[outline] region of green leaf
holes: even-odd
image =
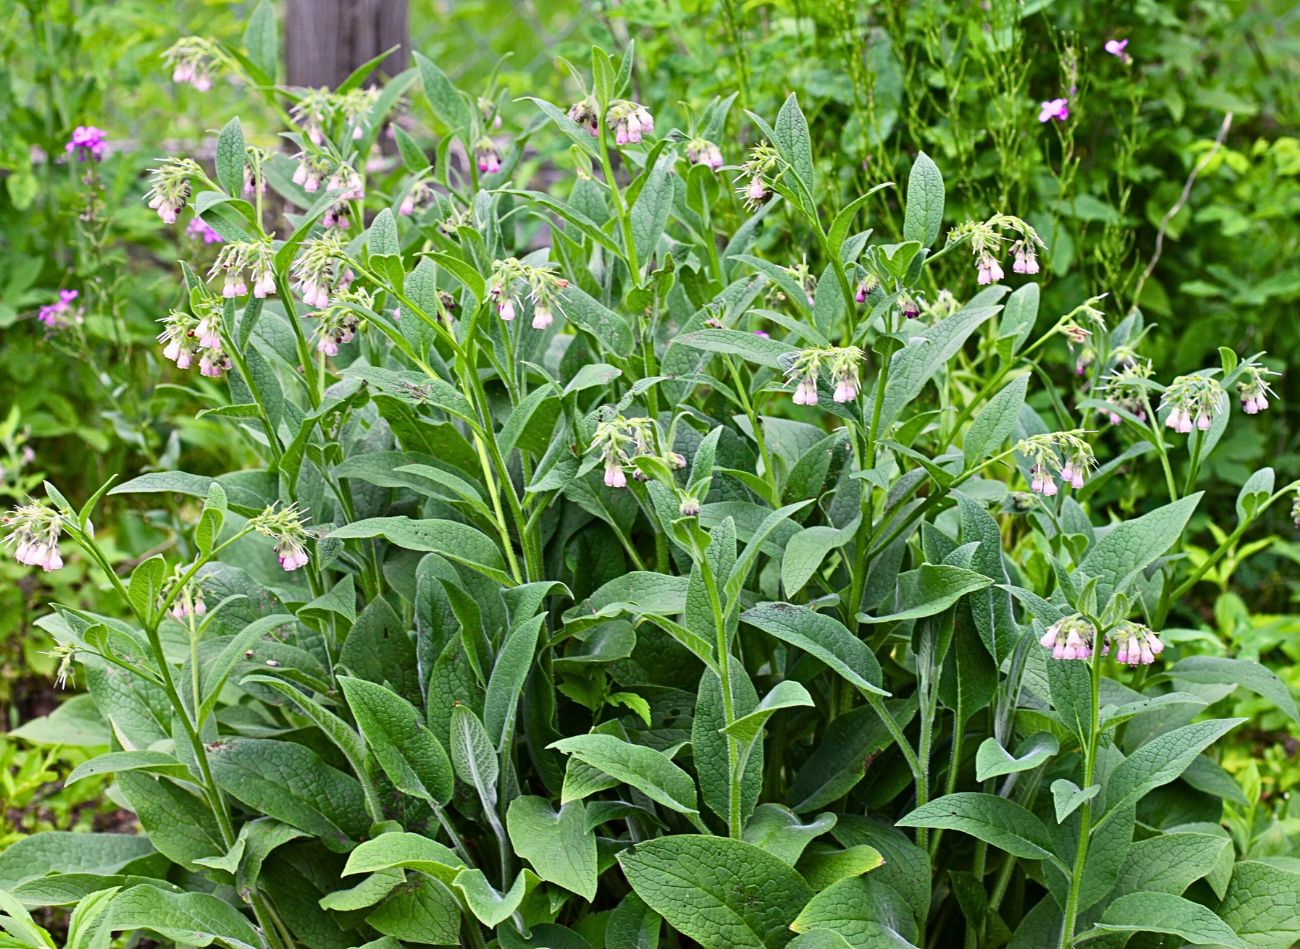
[[[446,885],[434,879],[423,877],[397,888],[387,900],[365,918],[366,923],[393,939],[418,944],[457,945],[459,941],[461,914],[458,901]],[[391,943],[383,948],[389,949]]]
[[[997,776],[1029,770],[1037,767],[1059,751],[1059,743],[1055,736],[1048,732],[1040,732],[1026,738],[1017,746],[1015,756],[1008,753],[993,736],[988,738],[980,744],[976,757],[976,779],[981,782]]]
[[[470,123],[470,115],[468,107],[460,94],[443,71],[423,55],[417,51],[413,55],[418,68],[424,92],[435,115],[454,133],[467,134]]]
[[[483,722],[488,734],[497,749],[504,749],[513,730],[518,702],[533,662],[537,644],[545,615],[540,614],[522,622],[510,632],[500,650],[488,682],[483,708]]]
[[[114,752],[95,757],[77,766],[65,779],[64,786],[69,786],[82,779],[96,775],[133,771],[143,771],[186,780],[193,780],[189,770],[173,755],[161,751],[135,750]]]
[[[815,891],[820,891],[842,880],[863,875],[882,866],[886,862],[882,853],[875,848],[867,845],[856,845],[843,849],[820,848],[804,856],[796,866]]]
[[[933,161],[923,152],[919,152],[913,164],[909,175],[906,194],[904,228],[904,240],[919,242],[923,247],[934,247],[941,231],[945,200],[945,188],[942,175]]]
[[[480,869],[462,869],[453,882],[453,886],[462,893],[468,906],[481,923],[490,928],[495,928],[517,910],[524,896],[526,882],[523,873],[518,874],[510,890],[503,894],[493,889]]]
[[[808,194],[809,199],[815,200],[816,190],[816,181],[810,133],[807,121],[799,106],[797,96],[792,92],[786,99],[776,119],[774,128],[775,134],[773,144],[788,163]]]
[[[1056,779],[1051,785],[1057,823],[1063,823],[1067,817],[1085,802],[1095,797],[1100,791],[1102,787],[1098,784],[1094,784],[1086,788],[1080,788],[1072,781],[1065,779]]]
[[[638,260],[644,263],[654,255],[665,227],[673,201],[675,176],[671,173],[676,161],[676,154],[670,150],[659,157],[645,181],[630,212],[632,233]]]
[[[1084,574],[1100,578],[1097,590],[1098,602],[1105,603],[1116,592],[1122,592],[1131,581],[1178,540],[1202,495],[1198,492],[1134,519],[1122,522],[1110,528],[1089,551],[1078,569]]]
[[[806,848],[814,839],[831,830],[836,822],[835,814],[825,813],[804,824],[791,809],[777,804],[765,803],[756,808],[744,827],[743,839],[775,856],[787,865],[795,866]]]
[[[786,545],[781,564],[782,586],[786,597],[792,597],[800,591],[820,568],[827,554],[852,540],[858,524],[857,518],[842,529],[821,525],[809,527],[792,536]]]
[[[539,877],[578,894],[589,902],[594,900],[597,890],[597,849],[595,831],[586,827],[586,807],[579,801],[565,803],[556,812],[546,798],[525,795],[513,799],[507,811],[507,829],[514,852],[530,863]]]
[[[767,721],[776,711],[786,708],[805,706],[810,707],[814,705],[812,698],[803,686],[793,680],[784,680],[776,685],[759,703],[755,710],[747,715],[737,719],[723,731],[747,745],[758,737]]]
[[[915,571],[899,575],[899,589],[904,592],[906,602],[912,604],[897,612],[877,617],[858,614],[858,622],[868,624],[902,621],[936,615],[954,605],[963,595],[992,586],[993,579],[973,570],[946,564],[924,564]]]
[[[249,16],[243,35],[243,45],[250,61],[264,73],[269,83],[273,84],[276,78],[280,57],[280,49],[278,24],[274,7],[270,0],[260,0]]]
[[[1028,859],[1053,859],[1053,849],[1046,828],[1036,816],[1017,803],[991,794],[975,792],[957,792],[930,802],[914,810],[897,822],[898,826],[911,827],[943,828],[962,831],[1014,855]]]
[[[450,732],[451,758],[457,776],[477,791],[485,808],[495,808],[497,799],[496,785],[500,772],[497,754],[484,727],[472,709],[458,703],[451,711]]]
[[[757,364],[784,371],[783,357],[795,351],[789,344],[743,331],[724,328],[711,328],[675,337],[674,344],[710,352],[734,355]]]
[[[689,774],[676,765],[662,752],[650,747],[632,744],[612,735],[593,733],[566,738],[548,745],[640,791],[669,809],[686,814],[697,814],[696,788]]]
[[[795,932],[806,933],[821,929],[836,933],[846,939],[850,945],[867,949],[885,949],[889,947],[914,947],[918,934],[916,923],[909,908],[897,891],[878,881],[855,876],[840,881],[815,895],[801,911],[791,927]]]
[[[695,835],[677,835],[649,841],[619,853],[618,860],[635,893],[680,932],[705,946],[727,947],[731,949],[757,949],[780,944],[800,909],[813,894],[797,871],[762,849],[739,840]]]
[[[763,603],[741,615],[743,621],[787,643],[798,647],[816,657],[865,693],[888,695],[881,687],[882,676],[879,664],[870,650],[841,623],[832,617],[812,611],[807,607],[781,603]]]
[[[1115,892],[1126,893],[1138,890],[1156,891],[1178,895],[1194,882],[1212,873],[1225,849],[1232,850],[1232,842],[1230,836],[1205,833],[1177,832],[1163,834],[1135,842],[1128,852],[1115,885]]]
[[[504,562],[499,548],[493,540],[477,529],[456,521],[441,519],[413,520],[405,516],[368,518],[345,525],[330,532],[325,538],[348,539],[363,539],[381,537],[404,549],[438,553],[448,559],[466,566],[505,585],[513,585],[513,579],[504,571]]]
[[[997,393],[976,415],[966,433],[963,443],[964,467],[967,471],[995,452],[1013,433],[1025,401],[1029,375],[1025,374],[1018,377]]]
[[[1192,656],[1180,660],[1168,668],[1164,674],[1171,678],[1198,684],[1226,684],[1239,686],[1268,700],[1294,722],[1300,725],[1300,713],[1288,687],[1274,672],[1259,663],[1248,660],[1206,656]]]
[[[1232,931],[1251,949],[1291,949],[1300,938],[1300,872],[1258,861],[1248,860],[1235,864],[1228,890],[1218,909],[1218,914]]]
[[[1235,504],[1239,523],[1244,523],[1255,516],[1261,506],[1273,493],[1275,474],[1271,467],[1264,467],[1254,472],[1242,486]]]
[[[393,868],[411,869],[431,876],[448,885],[464,866],[464,862],[448,847],[429,838],[410,832],[387,832],[358,845],[350,854],[342,872],[343,876],[364,873],[374,873]]]
[[[1195,723],[1178,728],[1161,735],[1141,747],[1115,768],[1110,777],[1107,787],[1107,814],[1113,813],[1139,801],[1150,790],[1177,779],[1198,755],[1230,730],[1247,719],[1241,718],[1231,719],[1218,719]]]
[[[1094,928],[1102,932],[1155,932],[1177,936],[1190,944],[1241,947],[1246,945],[1219,916],[1206,907],[1176,895],[1155,891],[1126,893],[1109,904]]]
[[[385,257],[399,255],[401,249],[394,215],[390,209],[384,208],[376,216],[367,230],[365,237],[367,249],[372,257]]]
[[[382,685],[349,676],[338,676],[338,681],[370,752],[397,789],[435,804],[447,804],[453,793],[452,767],[446,752],[436,737],[422,724],[420,713],[406,700]]]
[[[157,609],[165,586],[168,571],[166,562],[161,555],[155,555],[137,565],[132,572],[128,587],[128,595],[132,606],[138,615],[147,619],[151,617]]]
[[[146,836],[135,834],[101,833],[90,834],[61,831],[47,831],[19,838],[0,852],[0,889],[11,889],[27,880],[58,873],[115,874],[134,862],[155,853],[155,849]]]
[[[634,341],[632,328],[624,317],[589,295],[578,286],[575,281],[558,292],[560,307],[566,319],[595,338],[608,354],[626,354],[633,351]]]
[[[176,943],[198,947],[219,945],[234,949],[262,949],[261,939],[242,913],[229,903],[210,894],[199,892],[174,893],[151,885],[137,885],[122,891],[112,900],[110,930],[128,932],[148,930]]]
[[[231,119],[219,134],[216,147],[215,166],[218,183],[229,196],[237,199],[242,195],[245,167],[245,141],[239,119],[236,117]]]

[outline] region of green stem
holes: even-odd
[[[1080,891],[1085,872],[1092,824],[1092,801],[1085,801],[1080,807],[1079,827],[1075,859],[1071,873],[1067,898],[1064,912],[1059,949],[1070,949],[1073,941],[1079,906]],[[1100,733],[1099,714],[1100,663],[1103,652],[1101,645],[1103,634],[1098,623],[1094,623],[1094,629],[1098,631],[1089,667],[1090,679],[1090,714],[1089,733],[1084,748],[1084,759],[1083,788],[1087,789],[1093,785],[1098,742]]]
[[[715,627],[716,647],[718,655],[718,673],[721,681],[725,727],[729,728],[736,720],[730,670],[730,653],[724,613],[712,567],[709,561],[707,551],[700,551],[697,544],[696,556],[709,600]],[[728,758],[729,798],[728,831],[731,838],[739,839],[743,829],[742,825],[740,757],[737,739],[728,733],[726,737]]]

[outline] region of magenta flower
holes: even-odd
[[[187,236],[195,240],[202,239],[204,244],[222,243],[224,239],[201,218],[195,217],[188,225],[185,232]]]
[[[1054,119],[1058,121],[1065,121],[1069,118],[1068,98],[1059,98],[1042,102],[1039,117],[1040,123],[1046,123]]]
[[[70,310],[73,302],[79,295],[77,290],[60,290],[58,302],[42,306],[38,313],[38,320],[52,330],[65,324],[65,316]]]
[[[78,160],[83,162],[89,159],[98,160],[102,159],[106,150],[106,134],[103,130],[93,126],[78,126],[73,132],[71,139],[65,144],[65,150],[70,154],[75,154]]]
[[[1109,54],[1118,58],[1127,65],[1131,63],[1132,59],[1126,52],[1126,47],[1129,41],[1128,39],[1120,40],[1112,40],[1107,41],[1104,45],[1104,50]]]

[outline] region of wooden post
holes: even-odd
[[[334,87],[341,83],[354,69],[388,49],[401,45],[379,66],[379,71],[390,76],[400,73],[409,63],[409,21],[407,0],[286,0],[285,31],[286,76],[289,86]]]

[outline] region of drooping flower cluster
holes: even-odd
[[[1002,280],[1005,275],[999,261],[1004,243],[1009,242],[1013,259],[1012,271],[1021,274],[1035,274],[1039,272],[1038,251],[1047,247],[1034,228],[1022,219],[1013,215],[998,214],[983,222],[967,221],[950,231],[947,240],[949,244],[965,239],[970,240],[977,267],[977,281],[979,285],[989,285]]]
[[[94,126],[77,126],[74,130],[70,139],[65,146],[66,152],[82,162],[89,160],[99,161],[103,158],[106,151],[106,132]]]
[[[345,164],[337,167],[326,183],[327,191],[338,192],[337,200],[327,209],[322,218],[322,225],[326,228],[345,230],[350,226],[350,201],[359,201],[364,199],[364,188],[360,176],[351,166]]]
[[[697,138],[689,141],[686,146],[685,153],[689,163],[696,165],[703,165],[716,172],[724,165],[723,157],[718,145],[706,139]]]
[[[475,161],[480,174],[497,174],[501,169],[501,157],[493,140],[486,136],[478,140],[475,146]]]
[[[325,139],[325,130],[334,113],[336,105],[333,93],[327,87],[305,89],[291,111],[291,117],[296,124],[303,129],[310,141],[317,146],[322,145]]]
[[[1051,625],[1040,639],[1040,644],[1051,650],[1053,658],[1063,660],[1086,660],[1091,658],[1095,647],[1096,629],[1080,615],[1075,614],[1064,618]],[[1108,646],[1103,642],[1103,656],[1108,650]]]
[[[603,462],[605,486],[622,489],[627,483],[625,466],[634,465],[636,457],[650,456],[659,458],[672,469],[685,468],[686,459],[678,453],[665,450],[663,437],[657,424],[651,419],[643,417],[626,418],[620,414],[610,419],[597,423],[589,450],[599,455]],[[637,480],[645,480],[646,476],[638,469],[632,473]]]
[[[1128,621],[1123,621],[1111,633],[1116,646],[1116,661],[1121,664],[1134,665],[1150,665],[1155,657],[1164,651],[1165,646],[1156,633],[1143,625]]]
[[[79,296],[78,290],[60,290],[57,301],[41,306],[36,318],[49,329],[60,329],[69,323],[69,314],[73,312],[73,303]],[[80,307],[75,312],[75,319],[80,323],[82,311]]]
[[[162,162],[150,174],[151,187],[145,196],[151,209],[155,210],[166,224],[175,224],[179,212],[187,203],[191,193],[191,178],[201,173],[201,168],[190,158],[171,158]]]
[[[232,365],[225,351],[221,334],[222,316],[219,306],[214,301],[202,301],[197,305],[202,315],[197,317],[182,310],[173,310],[161,321],[165,329],[157,337],[164,344],[163,355],[180,369],[188,370],[197,357],[201,375],[211,378],[220,378]]]
[[[1243,380],[1237,383],[1237,387],[1243,411],[1247,414],[1256,414],[1267,409],[1270,405],[1269,396],[1277,397],[1269,385],[1269,377],[1274,377],[1279,374],[1255,364],[1248,364],[1243,367]]]
[[[629,100],[619,99],[612,102],[606,112],[605,120],[607,127],[613,131],[617,145],[635,144],[641,142],[643,137],[654,133],[654,121],[652,115],[644,106]]]
[[[599,114],[594,97],[588,96],[572,105],[566,114],[570,119],[588,132],[591,137],[595,138],[599,136]]]
[[[212,87],[212,76],[223,65],[224,56],[217,45],[202,36],[187,36],[175,43],[164,55],[164,59],[171,68],[173,81],[179,84],[188,84],[200,92],[208,92]]]
[[[273,505],[249,521],[249,525],[259,533],[272,538],[275,542],[275,550],[281,566],[288,573],[305,566],[310,560],[305,545],[311,537],[304,525],[305,518],[294,505],[278,508]]]
[[[879,287],[879,278],[873,274],[868,274],[859,281],[855,294],[855,302],[859,304],[865,303],[869,295]]]
[[[323,156],[313,155],[304,151],[295,156],[298,163],[292,178],[293,183],[299,185],[308,193],[314,193],[320,189],[321,185],[329,176],[333,167],[333,162]]]
[[[232,242],[223,247],[208,275],[210,279],[223,275],[222,297],[232,298],[246,295],[250,291],[245,279],[245,272],[252,283],[252,295],[260,299],[276,294],[274,252],[270,239],[251,242]]]
[[[762,142],[752,148],[747,159],[740,167],[740,173],[734,181],[739,184],[737,192],[741,197],[746,209],[752,211],[757,209],[770,194],[769,180],[774,177],[773,173],[778,169],[780,161],[779,155],[775,149],[766,142]]]
[[[1095,464],[1093,449],[1083,437],[1087,433],[1080,430],[1034,435],[1017,443],[1016,451],[1030,460],[1030,486],[1032,491],[1050,497],[1058,493],[1057,477],[1066,487],[1082,488],[1088,473]]]
[[[1094,332],[1104,332],[1106,328],[1105,314],[1097,305],[1109,295],[1102,293],[1085,301],[1063,317],[1059,324],[1059,332],[1066,337],[1075,356],[1075,373],[1082,377],[1098,356],[1091,343]]]
[[[317,327],[315,335],[317,351],[331,357],[336,356],[341,345],[351,342],[361,324],[361,317],[349,304],[353,304],[371,310],[374,304],[372,294],[361,288],[344,287],[340,289],[326,306],[311,315],[317,319]]]
[[[58,547],[63,524],[63,515],[44,504],[37,502],[30,502],[16,507],[3,518],[3,525],[10,531],[4,543],[14,546],[14,556],[19,563],[32,566],[39,566],[46,572],[59,569],[64,565]]]
[[[184,583],[176,593],[168,612],[178,622],[184,623],[191,617],[202,617],[207,611],[201,581],[196,578]],[[183,567],[177,566],[159,598],[159,608],[182,581],[185,571]]]
[[[1134,358],[1118,358],[1112,371],[1102,380],[1101,396],[1109,405],[1126,411],[1142,423],[1147,422],[1146,409],[1149,398],[1149,391],[1155,387],[1151,380],[1153,369],[1151,361]],[[1123,419],[1115,410],[1107,412],[1110,424],[1119,424]]]
[[[322,308],[329,304],[331,294],[338,285],[341,265],[345,260],[342,240],[336,233],[327,232],[320,237],[304,242],[290,269],[295,286],[309,307]]]
[[[1161,409],[1168,409],[1165,426],[1181,434],[1188,434],[1194,430],[1205,431],[1211,428],[1214,418],[1227,407],[1227,398],[1219,381],[1213,376],[1195,374],[1176,377],[1165,390],[1161,402]]]
[[[418,180],[412,184],[400,203],[398,213],[403,216],[411,216],[418,210],[426,208],[433,202],[435,193],[431,185],[426,180]]]
[[[818,380],[823,371],[829,375],[833,390],[832,399],[837,403],[848,403],[856,399],[861,389],[860,366],[864,356],[863,351],[856,346],[800,350],[789,357],[786,371],[787,380],[795,385],[793,400],[796,405],[816,405],[818,401]]]
[[[559,298],[559,292],[568,286],[568,281],[558,275],[553,267],[528,265],[513,256],[504,260],[494,261],[488,286],[491,299],[495,302],[501,319],[507,322],[514,320],[525,296],[533,304],[532,328],[542,330],[553,324]]]

